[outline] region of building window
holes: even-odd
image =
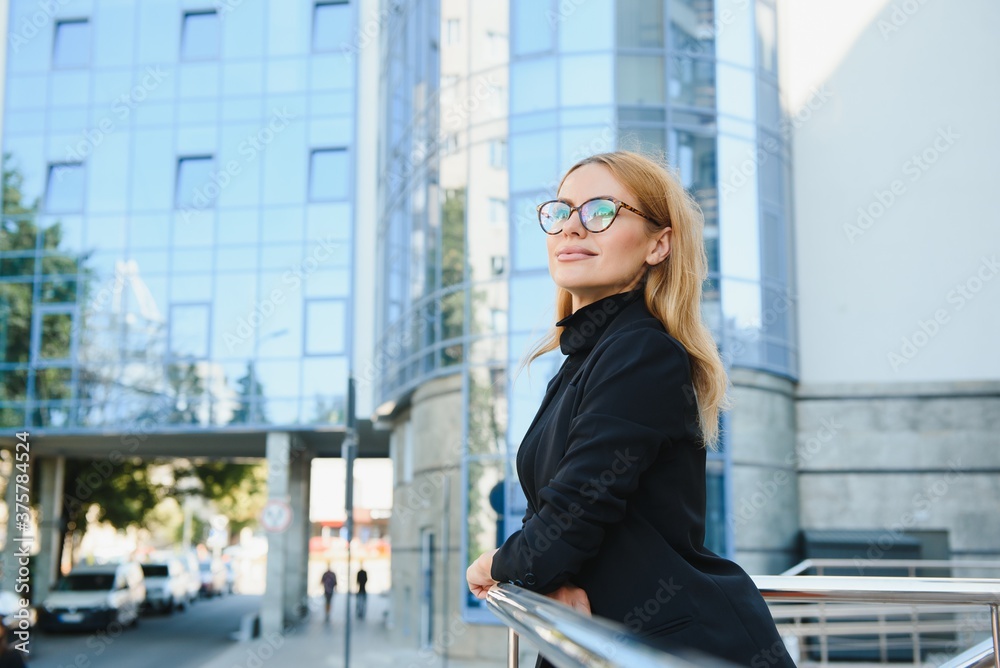
[[[179,158],[178,162],[175,201],[175,207],[179,209],[203,209],[212,206],[219,193],[219,186],[210,180],[215,159],[211,156],[191,156]]]
[[[461,28],[459,19],[447,19],[445,26],[445,45],[454,45],[459,43],[461,39]]]
[[[52,59],[54,68],[71,68],[86,67],[90,61],[90,22],[86,19],[59,21],[55,24],[55,30]]]
[[[203,359],[208,357],[210,334],[210,304],[204,303],[172,304],[169,313],[169,349],[171,357],[182,358]]]
[[[507,144],[506,140],[498,139],[490,140],[489,149],[489,159],[491,167],[498,169],[502,169],[506,168],[507,162]]]
[[[346,302],[342,300],[307,300],[305,316],[305,355],[318,355],[338,354],[345,352],[346,308]]]
[[[205,12],[185,12],[183,20],[181,51],[182,60],[205,60],[218,58],[220,50],[220,26],[218,13],[213,11]]]
[[[347,199],[349,191],[348,153],[346,148],[333,148],[312,150],[310,167],[309,188],[309,200],[315,202]]]
[[[313,35],[313,51],[330,51],[353,47],[360,48],[361,44],[350,42],[350,28],[351,24],[350,7],[346,1],[339,2],[317,2],[314,8]]]
[[[493,275],[498,276],[503,274],[505,270],[506,264],[506,256],[491,256],[491,267]]]
[[[65,213],[82,212],[84,205],[85,186],[84,179],[84,168],[82,163],[58,163],[49,165],[45,202],[45,211]]]
[[[489,219],[492,224],[506,224],[508,221],[508,203],[506,199],[494,198],[489,198]]]
[[[443,138],[441,148],[441,154],[446,155],[454,153],[458,150],[458,135],[454,133],[449,133]]]

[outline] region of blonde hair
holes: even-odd
[[[672,227],[669,256],[656,265],[648,267],[641,283],[647,309],[661,322],[668,333],[682,344],[689,354],[693,382],[704,446],[715,449],[719,438],[719,416],[732,406],[727,392],[729,383],[725,368],[715,342],[701,315],[702,286],[708,275],[708,263],[703,241],[704,218],[701,209],[670,168],[636,152],[617,151],[593,155],[580,160],[569,169],[560,181],[559,189],[573,171],[587,164],[603,164],[636,200],[631,203],[659,223],[646,221],[646,229],[650,235],[663,230],[667,223]],[[559,347],[563,327],[553,326],[520,363],[517,372],[540,356]],[[557,286],[555,321],[561,320],[572,313],[572,294]]]

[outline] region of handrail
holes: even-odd
[[[873,577],[863,576],[781,576],[753,575],[752,579],[767,601],[852,602],[926,604],[986,605],[990,608],[994,668],[1000,668],[1000,579],[962,578]]]
[[[991,640],[987,639],[969,649],[939,667],[942,668],[978,668],[988,666],[994,654]]]
[[[973,568],[982,569],[1000,569],[1000,560],[924,559],[892,559],[880,558],[876,559],[854,558],[807,558],[785,571],[781,575],[797,575],[813,568],[817,569],[817,575],[823,575],[822,568],[849,568],[908,569],[913,576],[916,569],[939,568],[947,568],[962,570]]]
[[[685,652],[685,658],[666,653],[645,644],[623,625],[598,617],[588,617],[547,597],[508,583],[502,583],[490,589],[486,600],[487,606],[508,628],[508,668],[518,668],[518,637],[522,636],[538,648],[546,659],[558,668],[577,668],[594,665],[610,668],[733,668],[733,664],[694,652]]]

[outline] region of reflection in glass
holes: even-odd
[[[45,209],[50,212],[79,212],[83,210],[85,187],[85,175],[83,163],[54,163],[49,166],[45,202]]]
[[[309,182],[309,200],[314,202],[344,199],[348,198],[350,184],[348,154],[346,148],[332,148],[326,149],[314,150],[311,155]]]
[[[620,55],[617,60],[617,100],[620,105],[661,105],[665,103],[664,61],[662,56],[657,55],[653,56]]]
[[[507,405],[506,398],[507,377],[505,367],[499,366],[478,366],[468,369],[468,419],[467,446],[469,455],[494,455],[501,456],[506,454]]]
[[[188,12],[184,13],[181,49],[181,59],[186,60],[202,60],[218,58],[220,47],[220,25],[218,13],[214,11],[206,12]]]
[[[349,4],[345,1],[317,2],[314,8],[313,19],[313,51],[332,51],[342,49],[344,45],[350,43],[350,35],[351,21]],[[361,46],[357,43],[356,48]]]
[[[346,313],[346,302],[342,300],[307,300],[306,305],[306,334],[305,351],[307,355],[322,354],[335,354],[345,352],[345,331],[347,326]]]
[[[511,0],[511,24],[512,52],[517,55],[547,51],[551,51],[553,44],[553,33],[550,3],[535,0]]]
[[[178,161],[175,196],[175,207],[179,209],[203,209],[213,205],[215,200],[219,193],[219,187],[210,180],[215,161],[211,155],[206,156],[194,156],[182,157]]]
[[[210,312],[210,304],[172,304],[170,311],[169,329],[170,333],[170,355],[177,357],[204,358],[208,356]]]
[[[505,458],[492,458],[479,460],[462,459],[467,469],[467,506],[466,510],[467,544],[467,560],[469,565],[483,552],[500,546],[513,527],[508,525],[505,515]],[[466,603],[471,607],[478,607],[483,603],[466,590]]]
[[[42,312],[39,319],[40,331],[40,341],[37,358],[47,360],[68,360],[71,354],[73,327],[73,314],[68,312]]]
[[[618,0],[617,25],[617,35],[619,48],[662,48],[664,39],[663,18],[663,3],[658,0],[654,2],[647,0]]]
[[[671,44],[672,49],[687,56],[713,57],[715,53],[714,34],[714,0],[670,0],[669,4]]]
[[[715,82],[715,62],[702,59],[694,59],[682,56],[672,56],[671,61],[669,85],[671,103],[676,104],[714,109],[716,93]]]
[[[91,33],[89,19],[56,21],[52,58],[53,68],[66,68],[85,67],[90,63],[91,39]]]
[[[775,9],[762,1],[756,1],[757,56],[758,67],[763,70],[776,76],[777,72],[776,39],[776,22]]]

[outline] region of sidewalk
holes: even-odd
[[[234,641],[232,648],[203,664],[199,668],[263,668],[269,666],[344,668],[345,606],[347,596],[339,592],[335,596],[331,622],[324,622],[322,599],[310,599],[310,612],[308,618],[282,636],[270,639],[263,637],[243,642]],[[359,620],[355,617],[351,621],[351,668],[430,668],[445,665],[444,659],[433,651],[416,649],[416,638],[407,639],[407,647],[393,645],[390,632],[385,626],[384,616],[388,608],[388,595],[370,593],[366,620]],[[450,668],[505,668],[507,656],[498,656],[494,661],[465,661],[448,658],[446,665]],[[522,646],[521,666],[534,666],[535,652]]]

